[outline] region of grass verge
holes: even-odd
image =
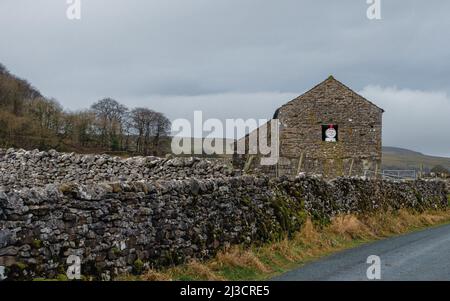
[[[450,209],[443,211],[428,211],[421,213],[404,210],[387,213],[378,213],[370,215],[352,215],[340,216],[333,219],[330,225],[323,227],[315,226],[309,219],[301,230],[291,240],[287,238],[260,246],[246,248],[235,246],[220,253],[214,258],[204,262],[200,262],[195,260],[183,265],[156,270],[150,270],[139,276],[125,275],[116,280],[170,281],[175,280],[264,280],[287,271],[311,261],[338,251],[354,247],[369,242],[422,229],[427,227],[450,223]]]

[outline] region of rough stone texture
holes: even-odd
[[[332,77],[330,77],[309,91],[279,108],[273,117],[280,120],[280,159],[278,165],[271,168],[259,167],[259,159],[254,161],[251,169],[260,169],[266,173],[279,176],[295,176],[302,172],[321,174],[327,177],[363,175],[366,170],[376,172],[381,168],[382,150],[382,116],[383,110],[356,93]],[[338,142],[322,142],[322,125],[330,125],[328,124],[338,125]],[[235,165],[242,168],[250,156],[235,156]],[[247,135],[245,138],[248,150],[250,148]]]
[[[260,243],[285,236],[299,230],[308,214],[316,223],[327,223],[333,215],[345,213],[367,213],[377,210],[395,210],[406,207],[421,210],[429,208],[443,208],[447,206],[445,183],[432,181],[402,182],[373,181],[357,178],[338,178],[329,182],[318,177],[280,178],[273,179],[263,176],[240,176],[218,161],[192,158],[170,158],[140,157],[124,159],[102,155],[83,155],[8,149],[0,151],[0,266],[6,266],[8,279],[54,278],[65,274],[68,266],[66,260],[72,254],[82,258],[82,274],[101,279],[110,279],[122,273],[139,273],[144,268],[182,263],[192,258],[209,258],[218,251],[234,244]]]
[[[217,160],[200,159],[192,157],[186,158],[133,157],[126,159],[105,155],[86,155],[71,153],[61,153],[51,150],[47,152],[36,150],[31,151],[10,149],[6,150],[0,148],[0,186],[19,187],[31,187],[70,182],[75,182],[83,184],[90,184],[102,182],[131,181],[162,179],[184,179],[189,177],[204,178],[224,177],[233,175],[233,169]]]
[[[445,186],[443,182],[397,182],[375,181],[353,178],[341,178],[328,182],[319,178],[305,177],[294,179],[283,178],[270,180],[265,177],[242,176],[238,177],[157,181],[141,181],[83,185],[78,183],[51,184],[44,187],[14,189],[5,185],[0,192],[0,265],[6,266],[9,279],[30,279],[38,277],[53,278],[67,271],[66,260],[69,255],[79,255],[82,259],[82,275],[94,275],[97,279],[110,279],[123,272],[136,273],[149,266],[160,266],[180,263],[192,258],[207,258],[229,245],[264,242],[299,230],[308,214],[316,222],[325,223],[334,215],[342,213],[362,213],[377,210],[396,210],[400,208],[414,208],[418,210],[429,208],[443,208],[447,206]]]

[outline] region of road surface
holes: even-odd
[[[286,273],[273,279],[277,281],[353,281],[367,280],[367,268],[376,266],[366,263],[369,256],[374,255],[378,256],[381,261],[380,268],[381,280],[398,281],[422,281],[445,280],[450,281],[450,225],[447,225],[425,230],[368,244],[352,249],[340,252]],[[377,270],[371,268],[372,272]]]

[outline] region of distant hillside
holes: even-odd
[[[450,158],[430,156],[421,153],[406,149],[394,147],[383,147],[383,169],[409,169],[420,170],[423,164],[423,169],[427,172],[437,165],[440,165],[446,168],[450,171]]]
[[[17,148],[46,150],[53,149],[64,152],[97,153],[109,152],[123,155],[140,154],[164,155],[170,150],[168,141],[165,137],[170,134],[170,120],[160,112],[145,107],[131,108],[110,97],[106,97],[95,102],[88,108],[73,112],[67,111],[54,99],[44,97],[40,92],[24,79],[12,74],[0,62],[0,148]]]
[[[42,97],[41,93],[25,80],[13,75],[0,63],[0,107],[4,110],[8,111],[16,115],[20,115],[23,113],[24,109],[29,103],[31,100]]]
[[[55,101],[44,98],[41,93],[28,82],[12,74],[0,63],[0,147],[19,147],[28,149],[37,148],[45,149],[58,147],[58,134],[62,130],[60,119],[62,111],[61,107]]]

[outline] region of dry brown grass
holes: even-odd
[[[248,248],[237,246],[232,247],[225,251],[218,253],[216,257],[206,262],[192,261],[187,264],[158,271],[150,270],[139,279],[152,281],[159,280],[254,280],[265,279],[316,258],[366,242],[404,233],[414,230],[444,223],[450,221],[450,209],[445,211],[430,211],[419,213],[403,210],[394,212],[376,213],[369,215],[348,215],[335,217],[327,227],[317,227],[308,219],[301,230],[291,239],[284,239],[261,246]]]
[[[261,262],[257,255],[251,250],[246,250],[236,246],[230,249],[230,250],[218,253],[214,261],[211,262],[210,265],[214,270],[216,270],[226,266],[233,267],[238,267],[245,268],[249,267],[254,269],[262,273],[268,273],[271,271],[265,264]]]
[[[375,235],[371,231],[369,227],[362,222],[359,218],[353,215],[346,215],[344,216],[339,216],[332,219],[332,222],[328,229],[332,233],[339,235],[347,236],[352,239],[371,238]]]
[[[169,275],[165,273],[161,273],[154,270],[148,270],[146,273],[141,276],[141,280],[148,281],[171,281],[173,280]]]
[[[187,270],[189,270],[192,275],[201,279],[205,279],[209,280],[218,281],[225,280],[224,278],[219,275],[215,274],[208,265],[201,263],[197,260],[193,260],[187,264]]]

